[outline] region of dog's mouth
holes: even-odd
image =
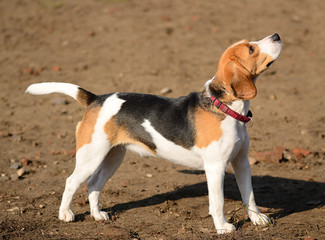
[[[266,65],[267,68],[271,66],[274,62],[274,60],[270,62]]]

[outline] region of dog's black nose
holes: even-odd
[[[280,36],[276,33],[272,35],[271,38],[272,40],[277,42],[281,41]]]

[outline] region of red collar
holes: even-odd
[[[216,97],[212,96],[210,97],[214,105],[223,112],[239,121],[244,122],[247,127],[248,124],[250,128],[253,124],[252,115],[251,111],[248,112],[247,116],[242,115],[233,110],[226,105],[222,102],[217,99]],[[250,122],[250,124],[247,123]]]

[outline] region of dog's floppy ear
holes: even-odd
[[[251,99],[255,97],[257,93],[257,90],[254,83],[254,79],[252,75],[247,72],[242,66],[234,61],[229,61],[225,67],[224,72],[224,80],[227,86],[231,88],[235,97],[240,99],[245,100]]]

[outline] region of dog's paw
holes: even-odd
[[[100,211],[96,213],[92,213],[92,217],[97,221],[109,220],[109,217],[107,213],[103,211]]]
[[[66,209],[68,210],[60,210],[59,215],[59,219],[64,221],[67,222],[71,222],[75,220],[75,217],[71,209]]]
[[[269,218],[264,214],[258,213],[260,212],[255,212],[249,211],[249,214],[248,214],[251,221],[254,225],[267,225],[269,222]]]
[[[217,226],[216,229],[218,234],[223,234],[232,232],[236,230],[235,226],[229,223],[225,223],[221,226]]]

